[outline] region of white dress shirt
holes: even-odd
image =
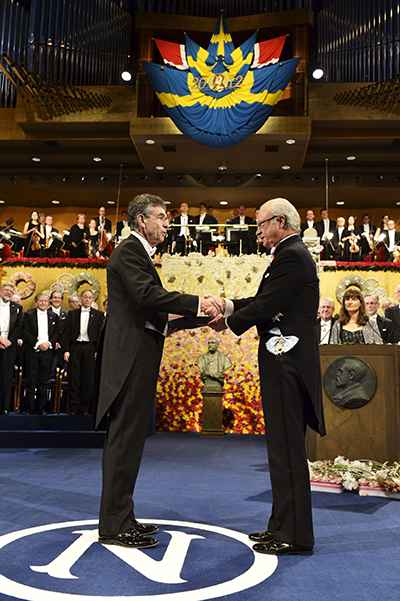
[[[395,243],[395,230],[388,230],[388,239],[389,241],[388,248],[391,253],[394,249]]]
[[[90,308],[91,307],[87,308],[82,307],[81,309],[80,322],[80,333],[77,339],[78,342],[90,342],[90,340],[88,334],[88,328],[90,313]]]
[[[332,323],[332,319],[327,322],[321,319],[320,326],[321,324],[321,332],[319,344],[329,344],[330,330],[331,332]]]
[[[179,234],[179,236],[183,236],[188,237],[188,233],[189,235],[187,224],[188,226],[188,214],[184,214],[182,213],[180,217],[181,226]]]
[[[38,350],[39,345],[43,343],[49,342],[48,325],[48,315],[47,310],[42,311],[39,309],[37,309],[38,333],[38,338],[36,343],[34,347],[35,350]],[[51,343],[49,347],[51,349]]]
[[[9,330],[10,324],[10,305],[9,301],[5,303],[0,297],[0,334],[4,339],[8,339]]]

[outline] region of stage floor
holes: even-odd
[[[173,601],[197,601],[222,598],[232,601],[304,601],[347,600],[371,601],[377,597],[386,601],[397,601],[399,597],[400,531],[400,501],[360,496],[353,492],[337,494],[312,492],[316,543],[313,556],[275,559],[253,553],[246,533],[265,529],[272,502],[264,436],[253,435],[228,435],[221,439],[203,439],[196,433],[158,432],[147,440],[135,495],[137,519],[159,523],[159,546],[141,551],[101,546],[96,541],[96,528],[101,486],[101,449],[0,449],[0,600],[25,599],[36,601],[154,600]]]

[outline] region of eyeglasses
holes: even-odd
[[[276,216],[272,216],[271,218],[266,219],[262,221],[257,224],[258,228],[261,228],[261,226],[270,221],[271,221],[271,220],[276,218]]]

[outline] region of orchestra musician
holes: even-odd
[[[26,238],[24,256],[27,257],[39,257],[41,249],[41,240],[45,238],[44,230],[41,226],[39,219],[39,215],[37,211],[33,210],[30,215],[29,221],[25,223],[24,228],[22,233]]]
[[[59,230],[53,227],[53,217],[49,215],[45,219],[45,236],[44,243],[42,249],[41,256],[50,258],[55,257],[57,252],[58,248],[57,246],[53,244],[54,238],[54,234],[58,234]]]
[[[99,208],[99,216],[95,219],[97,227],[99,231],[103,228],[106,233],[111,234],[112,232],[112,226],[111,221],[107,218],[105,217],[106,211],[105,207],[103,206]]]
[[[89,223],[89,257],[94,258],[99,257],[99,236],[100,236],[95,219],[92,219]]]
[[[70,230],[69,238],[70,244],[70,258],[87,258],[88,254],[88,247],[90,231],[88,226],[86,224],[86,216],[82,213],[77,214],[77,223],[72,226]]]

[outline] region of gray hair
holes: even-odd
[[[333,298],[329,297],[325,297],[320,300],[320,305],[321,305],[323,301],[328,301],[332,306],[334,310],[335,307],[335,303]]]
[[[38,301],[40,297],[45,296],[49,301],[49,294],[48,296],[47,292],[40,292],[35,295],[34,300],[35,304]]]
[[[13,289],[14,292],[15,290],[15,286],[11,283],[6,283],[2,285],[0,290],[2,291],[5,287],[9,287]]]
[[[147,219],[150,215],[150,210],[154,207],[162,207],[165,211],[166,205],[163,199],[158,196],[146,193],[137,196],[131,201],[128,208],[129,222],[131,228],[137,231],[138,229],[138,223],[137,219],[139,215],[144,215]]]
[[[264,207],[268,207],[271,213],[276,217],[281,216],[281,215],[285,217],[285,229],[289,230],[294,231],[299,234],[301,230],[301,221],[300,216],[295,207],[287,200],[283,198],[276,198],[268,201],[261,206]]]

